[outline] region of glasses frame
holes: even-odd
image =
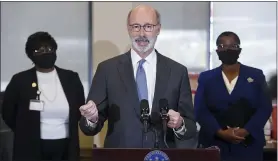
[[[51,53],[55,52],[55,49],[52,47],[48,47],[50,46],[46,47],[43,46],[38,49],[36,49],[33,51],[33,55],[40,55],[44,54]]]
[[[236,49],[234,50],[238,49],[242,49],[241,48],[240,44],[236,44],[230,45],[219,44],[218,46],[217,44],[217,49],[221,49],[219,50],[224,49]]]
[[[132,32],[139,32],[141,31],[141,28],[144,28],[144,31],[147,32],[153,32],[154,28],[159,25],[161,25],[159,23],[155,25],[153,24],[146,24],[142,25],[138,24],[133,24],[129,25],[131,28]],[[151,26],[151,30],[150,31],[146,30],[147,26]],[[138,31],[135,30],[134,27],[134,26],[138,26],[139,27]]]

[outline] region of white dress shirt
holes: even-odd
[[[235,86],[238,79],[238,75],[237,77],[235,77],[230,83],[224,72],[222,70],[222,76],[226,87],[229,93],[230,94],[231,94]]]
[[[148,93],[148,100],[150,112],[151,114],[153,99],[155,90],[156,76],[157,59],[157,55],[155,51],[153,50],[151,54],[150,54],[145,58],[145,62],[143,65],[144,71],[145,69],[147,83]],[[142,58],[132,49],[131,50],[131,59],[134,72],[134,77],[136,81],[136,77],[138,66],[139,66],[139,62]]]

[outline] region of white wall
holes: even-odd
[[[84,86],[86,94],[87,93],[89,84],[88,83],[88,48],[88,38],[89,34],[88,29],[89,21],[88,2],[1,2],[1,90],[5,90],[7,84],[15,73],[25,70],[32,67],[32,63],[26,55],[25,52],[25,44],[28,36],[33,33],[39,31],[47,31],[55,38],[58,44],[57,59],[56,65],[60,67],[72,70],[78,72]]]
[[[215,43],[218,36],[221,32],[226,31],[232,31],[238,34],[240,38],[241,42],[242,52],[239,59],[241,63],[251,66],[259,68],[263,70],[267,78],[274,72],[277,70],[276,63],[277,50],[276,33],[276,24],[277,19],[276,14],[276,8],[277,10],[276,2],[213,2],[213,20],[212,24],[213,28],[212,33],[213,39],[211,43],[212,47],[212,68],[219,66],[220,62],[217,55],[215,51],[216,47]]]
[[[206,70],[209,66],[208,62],[209,46],[209,29],[210,7],[210,2],[133,2],[133,7],[143,3],[150,5],[157,9],[161,13],[162,28],[155,47],[163,54],[188,67],[190,72],[198,72]]]

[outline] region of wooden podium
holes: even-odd
[[[93,148],[92,151],[92,161],[144,161],[144,159],[149,152],[156,150],[157,149],[119,149],[97,148]],[[162,149],[160,150],[168,155],[170,161],[220,161],[220,154],[219,150],[215,149]]]

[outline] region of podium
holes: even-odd
[[[145,157],[148,157],[150,153],[151,153],[157,150],[155,149],[119,149],[99,148],[93,148],[92,151],[92,161],[144,161]],[[220,151],[216,149],[159,149],[159,151],[161,151],[165,153],[168,157],[170,161],[220,161]],[[147,160],[151,160],[152,161],[156,161],[155,159],[151,158]],[[158,159],[158,161],[162,161],[162,159]]]

